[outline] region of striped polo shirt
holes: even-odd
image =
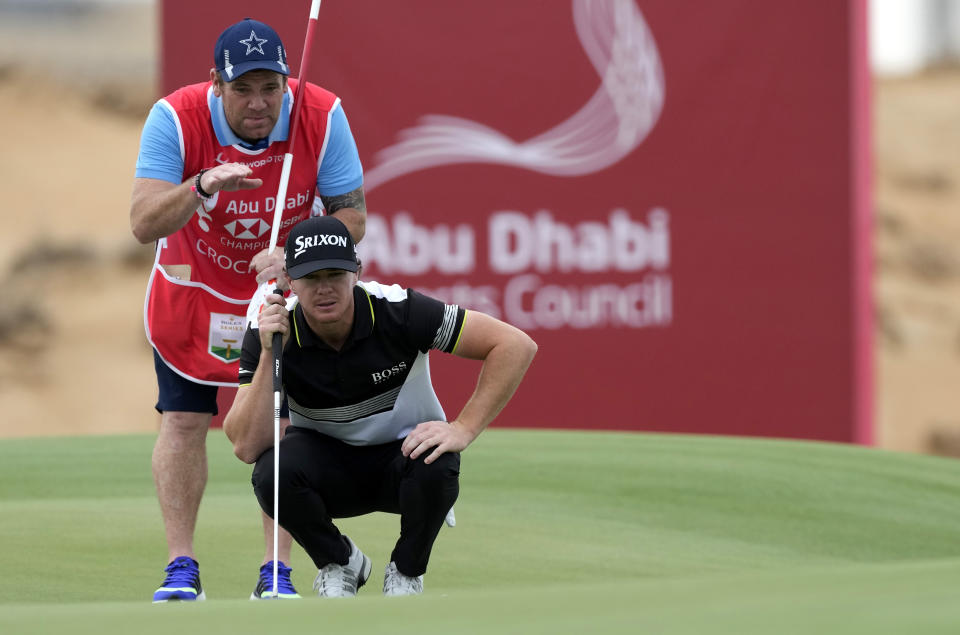
[[[352,330],[340,351],[328,346],[309,329],[299,304],[290,309],[292,333],[283,351],[283,381],[292,425],[313,429],[353,445],[381,444],[405,438],[419,422],[447,419],[431,383],[428,354],[431,349],[454,353],[464,324],[465,310],[397,285],[386,286],[375,282],[360,282],[354,288],[355,315]],[[257,368],[261,351],[258,329],[252,324],[245,333],[240,361],[239,385],[250,385]]]

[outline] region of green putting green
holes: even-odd
[[[153,606],[149,601],[167,563],[161,521],[150,474],[151,435],[7,440],[0,442],[0,633],[169,633],[177,630],[252,633],[277,628],[295,632],[335,629],[398,633],[564,632],[767,633],[960,633],[960,462],[825,443],[676,435],[497,429],[488,430],[464,455],[456,527],[442,529],[420,598],[380,597],[383,568],[398,531],[398,518],[381,513],[338,523],[374,561],[374,574],[355,600],[323,601],[310,597],[315,568],[295,545],[293,579],[305,599],[298,602],[247,602],[264,550],[258,508],[249,484],[250,468],[235,459],[221,431],[211,431],[208,441],[210,478],[198,522],[196,546],[207,603]]]

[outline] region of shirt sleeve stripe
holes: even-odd
[[[430,348],[447,352],[451,351],[451,343],[453,342],[455,333],[459,339],[458,321],[462,325],[462,316],[464,313],[459,309],[458,305],[445,305],[444,314],[443,319]]]

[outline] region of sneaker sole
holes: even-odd
[[[155,604],[177,602],[183,602],[202,601],[206,600],[205,592],[201,592],[195,599],[174,598],[163,600],[153,600],[152,603]]]
[[[262,597],[257,595],[255,591],[251,593],[250,600],[269,600],[278,599],[282,600],[303,599],[299,594],[294,596],[288,595],[281,595],[275,598],[274,596],[270,595],[266,597]]]

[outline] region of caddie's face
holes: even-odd
[[[334,323],[346,322],[352,319],[354,306],[353,289],[357,282],[357,274],[339,269],[323,269],[309,274],[301,278],[290,281],[291,288],[297,296],[305,314],[311,323],[321,325],[330,325]]]
[[[249,142],[255,142],[268,136],[279,118],[287,85],[286,77],[278,73],[266,70],[255,70],[246,73],[231,82],[222,81],[218,83],[214,79],[214,91],[217,96],[221,97],[226,118],[231,129],[242,139]]]

